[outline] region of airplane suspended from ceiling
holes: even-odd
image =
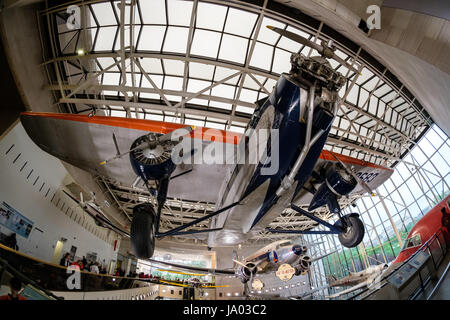
[[[161,265],[169,266],[179,270],[186,270],[190,271],[201,272],[205,275],[209,274],[214,275],[236,276],[244,284],[248,282],[252,283],[253,278],[258,274],[265,274],[274,273],[281,266],[288,263],[294,270],[293,275],[297,276],[304,275],[309,272],[312,263],[320,260],[335,252],[331,252],[319,257],[310,257],[308,254],[308,247],[293,243],[291,240],[280,240],[271,243],[256,251],[241,261],[233,260],[236,264],[233,269],[212,269],[178,264],[162,260],[148,259],[151,264],[156,266]]]
[[[157,203],[142,203],[134,206],[131,224],[131,244],[137,257],[145,259],[153,255],[156,239],[172,236],[184,236],[208,232],[208,247],[236,245],[265,230],[271,233],[314,234],[326,233],[336,234],[344,247],[355,247],[363,240],[364,226],[357,213],[343,215],[339,202],[340,198],[368,192],[382,184],[393,173],[392,169],[328,151],[324,147],[340,102],[338,91],[349,79],[333,69],[327,59],[335,59],[353,72],[360,73],[353,66],[336,56],[332,42],[319,45],[291,32],[268,26],[273,31],[317,50],[321,56],[306,57],[299,53],[291,54],[291,71],[282,74],[268,97],[256,102],[255,109],[243,135],[225,131],[191,127],[180,124],[139,119],[52,113],[25,112],[21,116],[22,123],[31,139],[43,150],[62,160],[96,175],[110,178],[127,186],[135,186],[140,179]],[[216,203],[216,211],[170,230],[160,231],[161,211],[168,197]],[[268,228],[269,224],[288,207],[324,226],[327,230],[289,230]],[[331,213],[337,215],[338,219],[333,225],[317,217],[313,210],[327,205]],[[230,150],[237,150],[232,156],[226,155],[226,162],[217,164],[210,160],[214,150]],[[208,230],[191,228],[210,218]],[[308,211],[299,207],[309,203]],[[196,157],[203,159],[200,163],[195,161]],[[256,136],[257,143],[251,143]],[[246,161],[256,157],[256,161]]]

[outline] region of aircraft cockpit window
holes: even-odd
[[[402,251],[406,249],[419,246],[422,244],[420,234],[418,234],[406,240],[402,249]]]

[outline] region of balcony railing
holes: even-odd
[[[84,292],[93,291],[120,290],[150,285],[150,283],[159,283],[157,280],[114,276],[105,274],[97,274],[85,271],[78,271],[62,266],[40,260],[22,253],[0,244],[0,264],[4,270],[6,270],[12,274],[20,277],[25,284],[30,283],[43,290],[50,291],[80,291]],[[78,274],[73,277],[76,271]],[[77,275],[79,278],[75,279]]]
[[[408,289],[410,292],[406,299],[415,300],[425,291],[425,289],[432,279],[443,261],[448,250],[448,244],[442,229],[440,229],[428,240],[413,254],[409,258],[387,274],[383,276],[379,282],[379,287],[374,290],[373,285],[348,298],[348,300],[359,299],[371,299],[375,296],[381,296],[381,291],[387,291],[390,286],[388,279],[395,275],[397,273],[422,253],[427,253],[431,262],[424,270],[427,272],[422,272],[420,268],[414,275],[416,281],[411,281],[411,285],[418,285],[414,288],[410,287]]]

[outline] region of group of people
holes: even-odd
[[[115,273],[115,276],[122,277],[126,276],[125,275],[125,270],[124,270],[120,268],[118,268]]]
[[[150,279],[158,280],[161,278],[159,277],[151,275],[153,274],[148,275],[150,274],[146,274],[142,272],[139,274],[139,278],[143,278]]]
[[[138,273],[137,275],[136,271],[131,271],[130,269],[129,275],[128,273],[127,277],[131,277],[134,278],[138,277]]]
[[[106,268],[104,268],[102,264],[98,262],[88,262],[85,256],[84,255],[82,259],[74,260],[73,259],[70,253],[66,252],[60,261],[60,265],[66,267],[73,266],[77,266],[79,270],[85,271],[97,274],[105,274],[107,273]]]
[[[4,245],[14,250],[18,251],[19,249],[18,245],[17,244],[16,233],[12,233],[12,234],[4,238],[2,242]]]

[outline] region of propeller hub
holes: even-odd
[[[243,268],[243,272],[245,276],[250,277],[257,273],[256,265],[253,263],[247,263]]]
[[[172,160],[172,153],[173,149],[176,144],[174,141],[161,139],[161,135],[150,133],[150,134],[139,137],[133,143],[130,149],[130,160],[133,170],[143,181],[154,180],[160,180],[169,177],[176,167]]]
[[[132,151],[131,156],[140,162],[149,165],[154,165],[162,163],[168,160],[171,156],[172,150],[175,144],[174,142],[170,140],[160,141],[158,135],[151,133],[151,134],[143,136],[135,140],[131,147]]]
[[[300,77],[314,81],[315,80],[319,80],[324,86],[333,91],[337,91],[346,83],[347,79],[339,72],[334,70],[331,65],[326,59],[326,55],[322,56],[315,56],[308,58],[300,53],[293,53],[291,56],[291,63],[292,67],[291,74],[300,76]]]
[[[146,157],[150,159],[156,159],[159,157],[163,156],[165,151],[163,146],[159,145],[155,145],[151,144],[153,145],[149,145],[149,147],[142,150],[142,154]]]

